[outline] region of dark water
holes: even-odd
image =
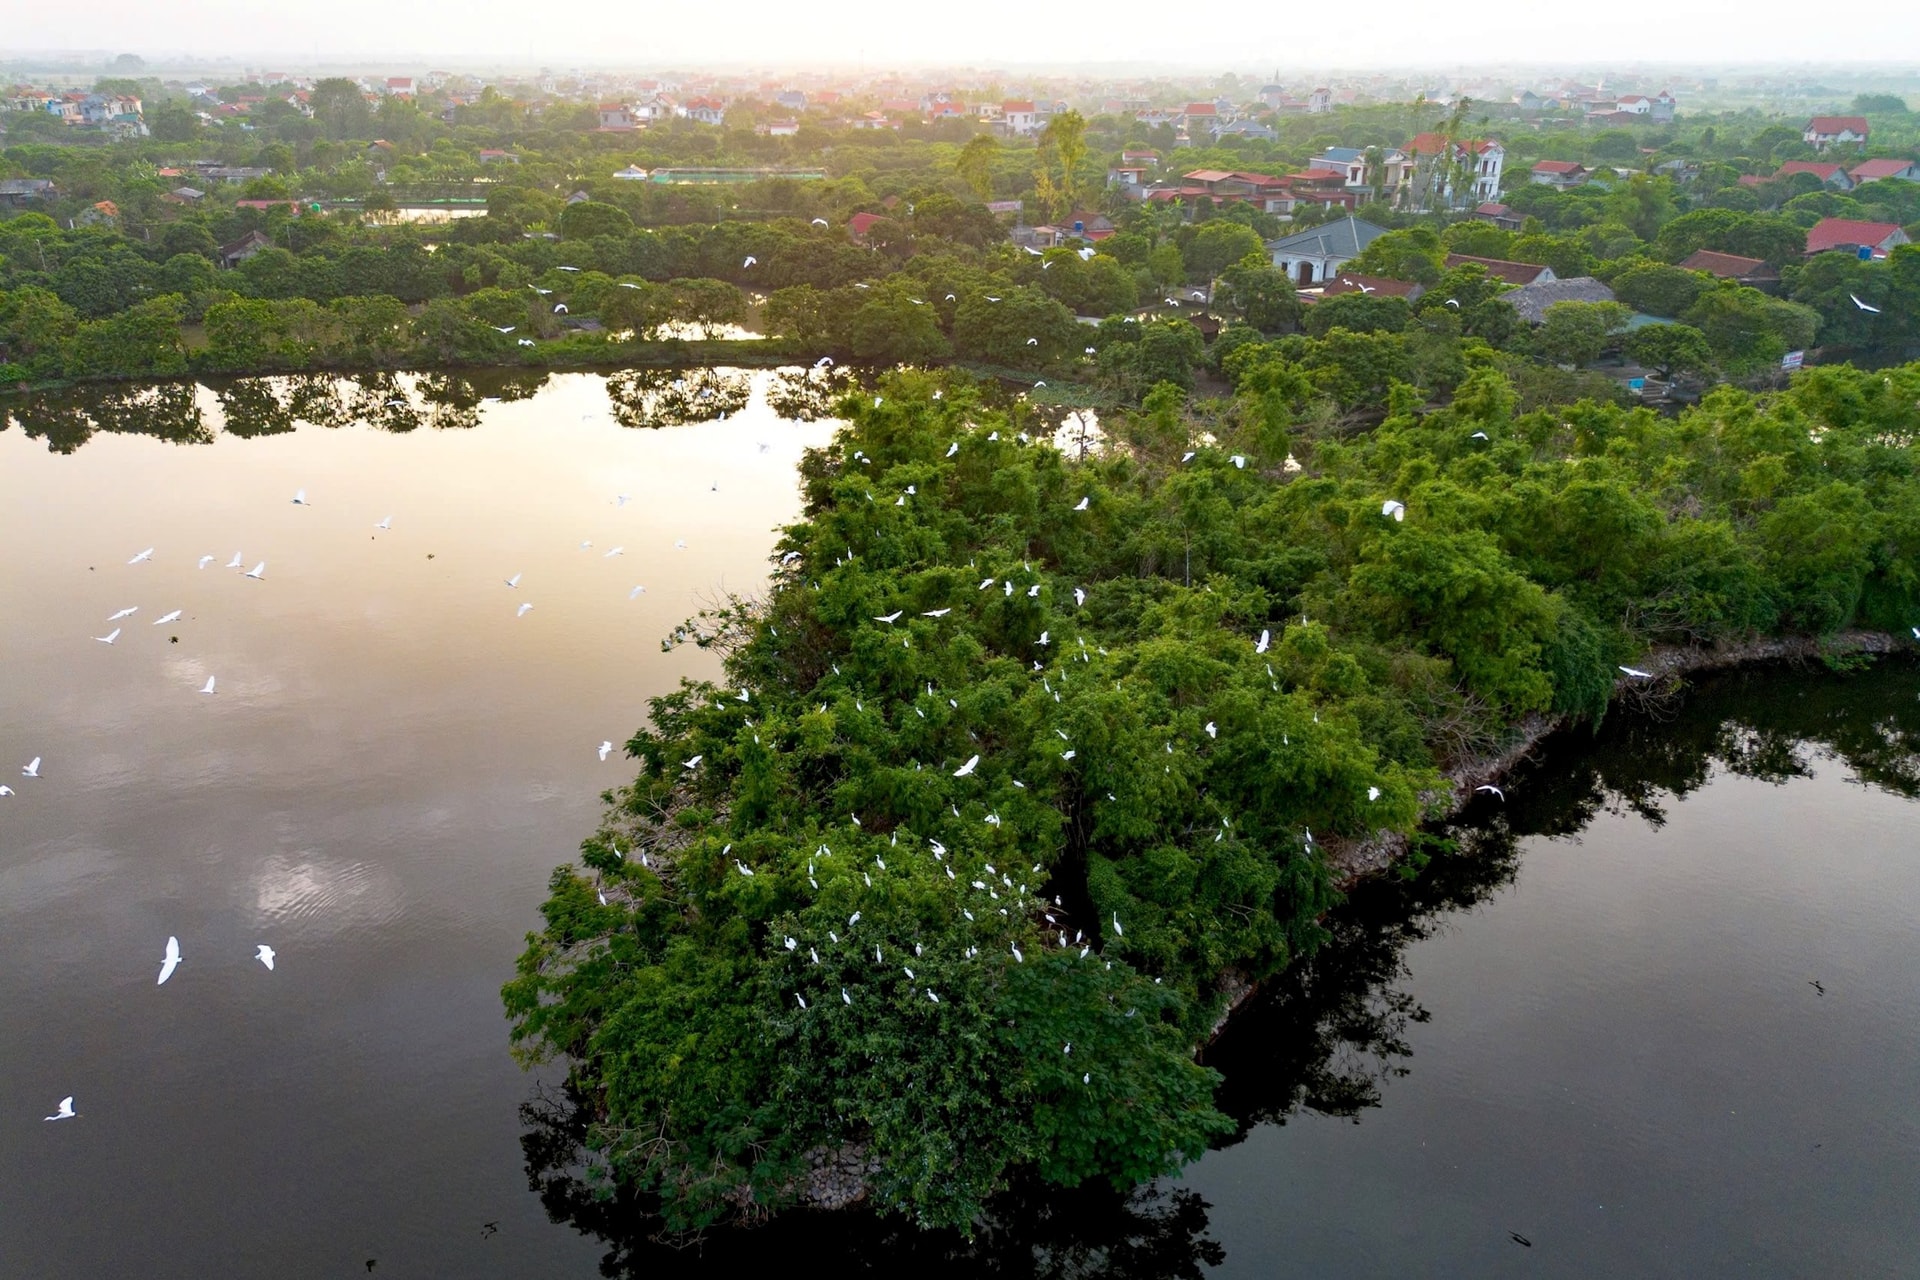
[[[578,1177],[575,1118],[508,1060],[497,996],[554,864],[567,858],[625,765],[593,750],[637,725],[647,698],[709,662],[657,640],[713,592],[759,585],[774,525],[794,512],[793,459],[828,428],[781,421],[766,402],[770,375],[617,389],[585,376],[510,383],[273,384],[32,406],[0,440],[0,783],[0,1042],[0,1276],[331,1276],[462,1276],[723,1275],[747,1268],[1063,1277],[1441,1275],[1920,1276],[1920,670],[1898,662],[1846,678],[1819,670],[1748,673],[1708,682],[1657,719],[1615,717],[1597,739],[1563,740],[1472,815],[1422,877],[1367,885],[1331,922],[1334,943],[1239,1019],[1210,1054],[1242,1132],[1178,1180],[1132,1192],[1014,1190],[970,1243],[853,1216],[792,1219],[674,1251],[648,1241],[634,1205],[595,1198]],[[647,432],[618,425],[705,417],[721,399],[728,420]],[[153,984],[169,933],[186,958],[166,987]],[[236,551],[269,564],[262,582],[222,568]],[[81,1119],[41,1121],[69,1093]],[[252,959],[260,941],[279,952],[272,974]]]

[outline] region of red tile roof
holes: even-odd
[[[1029,100],[1009,100],[1002,103],[1002,113],[1033,113],[1035,109],[1035,103]]]
[[[1185,107],[1184,114],[1191,116],[1212,116],[1217,115],[1217,109],[1214,103],[1190,103]]]
[[[1850,131],[1858,135],[1866,135],[1870,129],[1866,117],[1856,116],[1814,116],[1809,122],[1807,129],[1818,134],[1837,134],[1843,131]]]
[[[1586,167],[1578,162],[1567,161],[1543,160],[1532,166],[1532,171],[1559,174],[1570,174],[1583,171]]]
[[[1915,166],[1913,161],[1898,159],[1875,159],[1863,162],[1851,170],[1850,175],[1856,182],[1864,182],[1899,176]]]
[[[1444,261],[1446,267],[1451,268],[1469,264],[1481,267],[1487,274],[1510,284],[1523,285],[1534,283],[1548,268],[1542,265],[1455,254],[1448,254]]]
[[[1808,173],[1818,177],[1824,182],[1829,181],[1838,173],[1844,172],[1844,165],[1837,163],[1828,163],[1805,161],[1789,161],[1781,164],[1775,173],[1774,177],[1782,177],[1797,173]]]
[[[1765,260],[1745,257],[1703,249],[1695,252],[1677,265],[1684,270],[1701,271],[1723,278],[1738,279],[1765,276],[1777,279],[1779,274]]]
[[[869,230],[874,223],[882,219],[884,215],[867,212],[853,214],[849,221],[849,227],[852,234],[856,237],[863,237]]]
[[[1866,246],[1878,247],[1889,238],[1900,233],[1902,229],[1898,224],[1833,218],[1824,218],[1808,231],[1806,253],[1810,255],[1839,248]]]

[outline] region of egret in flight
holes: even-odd
[[[152,625],[156,626],[161,625],[178,620],[182,615],[182,610],[175,610],[155,620]]]
[[[22,777],[38,778],[42,757],[36,756],[27,765],[22,768]]]
[[[55,1114],[45,1117],[45,1121],[57,1121],[75,1118],[77,1114],[73,1106],[74,1100],[72,1096],[68,1096],[60,1101]]]
[[[1382,517],[1390,517],[1397,522],[1404,521],[1405,509],[1403,504],[1395,500],[1388,500],[1382,503],[1381,513]]]
[[[266,563],[263,561],[258,563],[243,576],[256,580],[263,580]]]
[[[374,526],[378,530],[386,531],[391,529],[392,516],[388,515]]]
[[[150,560],[154,553],[154,547],[149,547],[136,555],[127,562],[130,565],[139,563]]]
[[[1071,509],[1076,512],[1083,512],[1089,510],[1090,496],[1083,496],[1081,500]]]
[[[516,618],[523,617],[525,613],[531,610],[534,606],[529,602],[523,602],[518,608],[516,612]]]
[[[1497,786],[1491,785],[1481,785],[1474,788],[1476,793],[1489,793],[1494,795],[1503,802],[1505,798],[1503,790]]]
[[[958,778],[972,775],[975,770],[980,758],[977,753],[968,759],[952,776]]]
[[[504,582],[510,588],[517,588],[518,585],[523,575],[522,573],[517,573]]]
[[[603,762],[607,759],[613,749],[613,745],[610,740],[604,740],[598,749],[598,758]]]
[[[1861,300],[1855,295],[1849,293],[1849,296],[1859,310],[1873,314],[1880,314],[1881,308],[1869,304]]]
[[[309,505],[304,488],[298,490],[292,500],[292,504],[299,505]]]
[[[163,984],[170,978],[182,959],[177,937],[170,936],[166,945],[162,966],[159,973],[156,986]]]
[[[234,556],[224,567],[230,569],[238,569],[244,567],[241,551],[236,551]]]
[[[1618,669],[1631,678],[1642,679],[1652,679],[1652,673],[1626,666],[1620,666]]]
[[[114,643],[121,633],[121,628],[115,627],[108,635],[94,638],[98,641],[110,645]]]
[[[204,570],[216,557],[213,555],[210,554],[200,557],[197,566],[199,569]]]
[[[1263,629],[1257,642],[1255,650],[1256,654],[1264,654],[1269,650],[1270,637],[1270,633],[1268,629]]]
[[[274,970],[275,965],[276,953],[272,947],[266,944],[257,944],[256,958],[270,971]]]
[[[890,625],[899,619],[904,611],[897,610],[887,615],[882,615],[874,616],[873,620],[881,622]]]
[[[210,676],[205,685],[199,692],[204,695],[211,695],[215,693],[216,685],[216,677]]]

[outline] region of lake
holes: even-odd
[[[718,669],[711,656],[659,641],[705,603],[764,586],[774,527],[797,513],[796,460],[831,433],[818,396],[791,375],[710,370],[679,374],[305,378],[85,392],[12,404],[0,442],[0,782],[0,985],[0,1274],[41,1277],[269,1275],[549,1276],[723,1274],[809,1255],[846,1271],[1032,1275],[1920,1275],[1920,670],[1902,661],[1843,678],[1820,669],[1748,672],[1704,682],[1683,703],[1560,740],[1467,815],[1423,876],[1365,885],[1329,922],[1333,943],[1255,1002],[1208,1053],[1241,1132],[1177,1179],[1132,1193],[1012,1191],[971,1243],[851,1217],[798,1216],[678,1252],[647,1243],[628,1204],[594,1199],[575,1175],[573,1118],[508,1058],[499,995],[556,865],[596,826],[600,792],[630,775],[617,747],[642,722],[648,697]],[[184,958],[164,987],[154,982],[170,934]],[[79,1119],[42,1121],[70,1093]]]

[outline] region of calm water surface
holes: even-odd
[[[0,778],[17,791],[0,804],[0,1275],[39,1277],[280,1275],[521,1276],[724,1274],[812,1257],[847,1272],[1064,1276],[1627,1275],[1920,1276],[1920,671],[1896,662],[1859,677],[1780,671],[1715,680],[1657,721],[1616,716],[1597,740],[1563,741],[1481,808],[1419,881],[1372,884],[1333,919],[1328,950],[1266,995],[1210,1054],[1242,1132],[1179,1179],[1132,1194],[1012,1192],[974,1242],[914,1235],[860,1218],[795,1218],[677,1252],[646,1243],[627,1205],[593,1201],[575,1177],[570,1123],[508,1059],[498,996],[555,864],[568,858],[627,765],[595,754],[642,722],[646,698],[714,665],[658,640],[709,598],[762,585],[774,527],[797,511],[794,462],[831,428],[779,419],[762,373],[722,389],[727,420],[634,431],[664,401],[577,375],[480,390],[399,379],[333,397],[298,429],[240,389],[224,399],[253,439],[221,432],[221,398],[204,387],[160,405],[36,406],[0,440]],[[170,933],[186,958],[166,987],[153,984]],[[81,1119],[41,1121],[69,1093]],[[272,974],[252,958],[260,941],[279,952]],[[223,568],[237,549],[264,581]],[[185,444],[111,430],[141,423]]]

